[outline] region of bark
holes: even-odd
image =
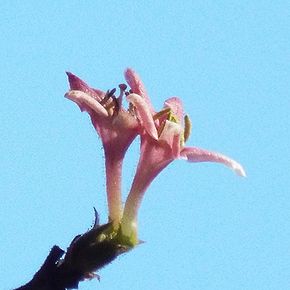
[[[36,273],[30,282],[13,290],[56,290],[77,289],[80,281],[95,278],[99,279],[99,276],[95,272],[106,265],[112,262],[117,256],[130,250],[127,246],[120,244],[117,238],[110,238],[109,232],[110,233],[112,226],[110,223],[99,226],[98,223],[98,216],[96,212],[96,222],[93,228],[85,233],[74,237],[63,259],[62,256],[66,252],[56,245],[53,246],[49,254],[41,267]]]

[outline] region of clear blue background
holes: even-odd
[[[248,174],[246,179],[239,178],[221,164],[190,164],[180,160],[171,164],[154,182],[146,194],[139,216],[140,237],[145,243],[100,271],[101,280],[80,283],[80,289],[180,289],[185,290],[290,289],[290,180],[289,176],[290,104],[290,1],[142,1],[30,1],[14,1],[2,0],[0,4],[0,98],[0,165],[0,273],[1,289],[11,289],[28,281],[40,266],[54,243],[66,249],[74,236],[87,230],[93,222],[93,205],[100,211],[102,223],[107,221],[103,158],[100,142],[86,114],[80,113],[78,107],[63,97],[68,88],[65,71],[69,70],[80,76],[93,86],[105,90],[123,82],[123,70],[128,66],[133,67],[142,77],[156,109],[160,109],[165,98],[174,95],[180,96],[193,123],[193,130],[188,144],[219,151],[234,158],[243,164]],[[138,141],[129,151],[125,164],[124,201],[132,179],[138,155]]]

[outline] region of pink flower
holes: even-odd
[[[118,97],[115,96],[115,89],[105,92],[90,87],[80,79],[71,73],[67,73],[70,85],[70,90],[65,96],[76,103],[81,110],[89,113],[92,122],[102,141],[105,153],[106,175],[107,193],[109,212],[109,219],[114,225],[112,236],[129,246],[134,246],[138,243],[137,222],[137,214],[145,191],[157,175],[169,164],[176,159],[184,159],[190,162],[216,162],[221,163],[232,169],[240,176],[245,176],[245,172],[241,165],[232,159],[219,153],[213,152],[196,147],[185,147],[185,143],[190,135],[191,126],[189,117],[184,115],[182,103],[179,98],[173,97],[165,101],[163,110],[156,113],[151,103],[141,79],[132,69],[126,69],[125,74],[126,80],[130,87],[130,92],[126,91],[126,84],[119,85],[120,93]],[[141,143],[140,156],[135,176],[123,210],[121,196],[121,176],[123,159],[128,148],[137,135],[141,135]],[[125,94],[129,103],[128,111],[122,105],[122,99]]]
[[[222,154],[195,147],[185,147],[184,145],[190,134],[190,121],[188,116],[184,116],[182,103],[176,96],[165,101],[163,110],[158,113],[155,112],[140,78],[132,69],[126,69],[125,76],[127,81],[131,88],[132,93],[127,96],[127,100],[133,105],[140,124],[143,129],[141,132],[141,153],[136,173],[125,205],[121,228],[122,233],[132,245],[138,244],[137,223],[137,214],[144,194],[146,190],[155,177],[169,164],[176,159],[184,159],[190,162],[216,162],[224,164],[236,172],[239,176],[246,176],[245,172],[241,165],[232,159]]]
[[[115,98],[115,89],[110,91],[104,92],[98,89],[94,89],[90,87],[83,81],[73,74],[68,72],[67,74],[70,85],[70,91],[66,93],[65,97],[75,102],[80,107],[81,111],[85,111],[89,113],[93,125],[101,138],[103,145],[105,154],[106,176],[107,195],[109,211],[109,220],[113,220],[117,224],[119,223],[122,215],[121,186],[121,181],[122,165],[125,154],[129,146],[139,132],[139,125],[136,119],[130,111],[122,108],[122,98],[127,86],[123,84],[119,85],[120,91],[120,95]]]

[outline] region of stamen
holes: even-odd
[[[177,118],[172,112],[171,110],[167,119],[168,120],[175,123],[178,123],[178,119]]]
[[[112,97],[116,91],[116,88],[114,88],[109,92],[109,96]]]
[[[127,90],[127,85],[125,84],[119,84],[119,87],[121,91],[125,92],[126,88]]]
[[[119,112],[120,108],[119,103],[116,97],[114,96],[112,96],[112,102],[110,102],[106,108],[108,112],[111,109],[113,109],[113,112],[112,117],[115,117]]]
[[[185,115],[184,120],[184,141],[185,143],[188,139],[190,135],[191,131],[192,124],[191,123],[190,119],[188,115]]]
[[[167,108],[166,108],[157,113],[153,116],[153,120],[156,121],[154,120],[161,119],[163,117],[164,117],[168,118],[166,117],[170,114],[171,110],[169,107]]]
[[[119,111],[120,111],[121,105],[119,102],[119,101],[120,100],[115,97],[113,97],[113,101],[115,104],[115,105],[112,117],[116,117],[114,116],[118,115]]]
[[[119,109],[122,105],[122,101],[124,93],[127,87],[127,85],[125,84],[119,84],[120,92],[119,97],[117,99],[119,107]]]
[[[114,94],[116,92],[116,88],[113,89],[109,91],[109,90],[107,91],[105,96],[100,102],[100,104],[104,106],[107,102]]]
[[[104,106],[104,104],[108,101],[110,97],[109,94],[109,90],[108,90],[105,95],[105,96],[99,103]]]

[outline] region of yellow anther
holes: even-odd
[[[172,122],[177,123],[178,123],[179,120],[178,119],[172,112],[171,110],[170,112],[167,119]]]
[[[164,117],[168,115],[169,113],[170,115],[171,110],[170,108],[166,108],[162,110],[154,115],[153,118],[154,121],[162,117]]]
[[[192,127],[190,119],[188,115],[185,115],[184,120],[184,141],[185,143],[188,139],[190,135],[191,131],[191,127]]]

